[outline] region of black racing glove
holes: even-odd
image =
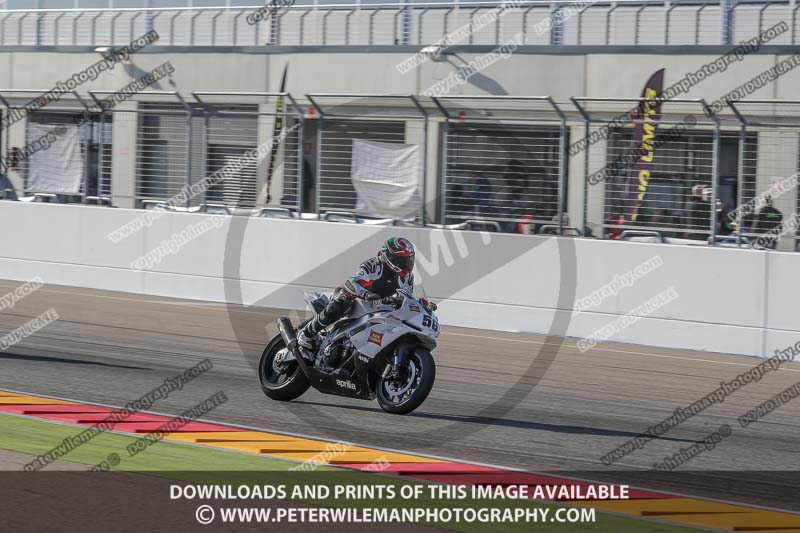
[[[383,298],[382,303],[395,306],[395,307],[399,307],[403,301],[403,297],[398,294],[396,294]]]

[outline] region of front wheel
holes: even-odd
[[[300,368],[296,360],[281,364],[280,360],[287,349],[285,343],[281,335],[277,335],[265,348],[260,359],[258,369],[261,388],[265,395],[274,400],[283,401],[289,401],[295,399],[308,390],[310,383],[307,377]]]
[[[392,367],[391,362],[387,364],[377,382],[377,400],[382,409],[393,414],[408,414],[422,404],[432,389],[435,379],[436,367],[430,351],[418,345],[409,353],[407,365],[396,376],[391,373]]]

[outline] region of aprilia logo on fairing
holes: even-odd
[[[339,380],[337,378],[336,382],[337,386],[344,388],[347,388],[352,390],[356,390],[356,385],[353,383],[349,381]]]

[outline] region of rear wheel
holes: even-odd
[[[293,360],[285,363],[280,360],[288,353],[285,343],[281,335],[277,335],[265,348],[260,359],[258,370],[261,388],[265,395],[274,400],[283,401],[290,401],[302,395],[310,386],[310,382],[298,365],[297,361]]]
[[[411,412],[424,402],[432,388],[435,380],[436,370],[434,360],[429,350],[420,346],[415,348],[409,353],[407,365],[399,371],[397,375],[392,375],[392,363],[387,364],[377,382],[377,400],[382,409],[393,414],[406,414]]]

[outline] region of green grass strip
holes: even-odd
[[[111,454],[119,455],[120,461],[114,470],[143,473],[173,480],[201,484],[246,484],[251,485],[284,484],[290,492],[294,485],[320,484],[393,485],[398,493],[401,485],[420,484],[413,481],[333,467],[320,466],[312,472],[291,471],[298,463],[281,459],[191,445],[164,440],[133,457],[128,456],[125,447],[139,437],[108,433],[104,432],[59,460],[93,466],[107,460]],[[666,524],[604,513],[598,510],[596,523],[552,524],[547,523],[529,524],[426,524],[436,527],[471,533],[508,532],[534,529],[546,533],[582,532],[601,533],[687,533],[698,529]],[[66,438],[82,431],[83,427],[63,424],[4,414],[0,414],[0,449],[38,456],[50,451]],[[388,507],[401,508],[406,505],[417,507],[489,507],[510,508],[535,506],[550,509],[550,517],[559,506],[515,500],[432,500],[424,497],[417,501],[355,500],[286,500],[288,506],[294,503],[334,507]],[[259,501],[218,501],[217,504],[233,507],[259,507]]]

